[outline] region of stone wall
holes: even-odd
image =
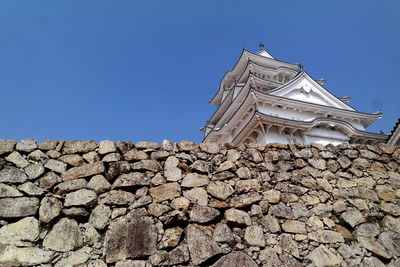
[[[277,144],[240,146],[205,144],[198,145],[191,142],[172,143],[166,141],[160,146],[154,143],[141,142],[134,145],[129,142],[59,141],[44,141],[38,145],[32,140],[13,141],[0,139],[0,266],[115,266],[119,267],[180,265],[188,266],[400,266],[400,148],[381,144],[377,146],[357,146],[281,145]]]

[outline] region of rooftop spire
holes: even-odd
[[[274,59],[275,58],[266,51],[264,43],[260,42],[259,45],[259,49],[260,49],[258,53],[257,51],[257,54],[262,56]]]

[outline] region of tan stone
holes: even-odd
[[[70,180],[94,175],[99,174],[105,171],[104,163],[100,162],[95,162],[95,163],[83,165],[81,166],[72,168],[63,173],[61,177],[65,180]]]
[[[149,192],[154,201],[159,202],[166,200],[170,200],[180,196],[181,194],[181,189],[178,183],[168,183],[159,186],[150,188]]]
[[[307,232],[305,223],[299,221],[293,220],[286,220],[282,225],[282,229],[286,232],[300,234],[306,234]]]

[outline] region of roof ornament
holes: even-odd
[[[259,49],[261,50],[265,50],[265,46],[261,41],[259,44]]]

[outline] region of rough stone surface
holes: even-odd
[[[76,206],[89,206],[95,203],[97,199],[97,195],[94,191],[86,189],[80,189],[80,190],[69,193],[65,196],[65,200],[64,205],[65,207]]]
[[[43,246],[48,249],[63,252],[73,250],[81,246],[83,241],[82,235],[79,228],[78,223],[74,220],[72,220],[67,218],[63,218],[54,225],[52,229],[43,241]]]
[[[332,266],[339,265],[341,261],[339,257],[332,252],[325,246],[324,245],[320,245],[319,247],[315,249],[310,253],[308,257],[309,257],[315,266]]]
[[[37,198],[31,197],[19,197],[15,198],[0,198],[0,217],[7,218],[15,218],[24,217],[32,215],[35,215],[39,207],[39,201]]]
[[[211,266],[214,267],[245,267],[243,266],[250,267],[256,267],[258,266],[251,257],[247,255],[242,252],[233,252],[220,258],[216,263]]]
[[[85,266],[98,267],[117,266],[254,266],[400,266],[400,148],[386,145],[320,145],[244,144],[237,146],[230,144],[197,144],[186,141],[177,144],[166,140],[161,147],[154,143],[144,142],[139,143],[103,141],[98,145],[93,141],[43,141],[38,148],[34,140],[16,141],[0,140],[0,266]]]
[[[59,215],[61,211],[63,206],[61,202],[57,199],[53,197],[46,197],[42,199],[39,210],[39,220],[44,223],[48,223]]]
[[[199,223],[205,223],[213,220],[218,216],[220,215],[220,212],[216,209],[208,207],[200,206],[201,205],[196,205],[190,210],[189,214],[191,221]]]
[[[218,245],[212,238],[208,236],[201,230],[193,225],[189,225],[186,230],[186,234],[187,238],[188,246],[193,263],[193,264],[198,265],[210,258],[221,253],[222,253],[222,249]]]
[[[0,139],[0,155],[2,155],[6,153],[12,152],[15,146],[16,142],[17,141],[12,140],[8,140]]]
[[[66,141],[63,146],[63,151],[62,149],[63,154],[68,154],[83,153],[87,153],[93,151],[96,147],[97,149],[97,145],[95,141],[77,140],[75,141]]]
[[[106,262],[111,263],[126,259],[144,256],[148,256],[154,253],[156,249],[157,236],[151,219],[143,214],[143,210],[134,210],[125,216],[113,221],[110,225],[106,233],[104,246],[106,257]]]
[[[154,201],[159,202],[166,200],[172,199],[181,195],[181,189],[178,183],[166,183],[168,184],[160,185],[161,186],[151,188],[149,192]]]
[[[105,168],[102,162],[95,162],[97,163],[87,164],[79,167],[75,167],[69,170],[62,174],[62,178],[65,180],[77,179],[78,178],[90,176],[95,175],[101,173],[105,171]]]
[[[264,247],[265,245],[265,241],[262,227],[254,225],[246,228],[245,232],[244,239],[249,245],[253,246]]]
[[[21,183],[25,182],[27,179],[27,175],[21,170],[17,168],[13,167],[6,167],[0,170],[0,183],[15,183],[13,184]]]
[[[39,236],[39,222],[33,217],[26,217],[14,223],[9,224],[4,226],[0,229],[0,244],[19,246],[32,246],[33,242],[37,240]]]
[[[31,266],[50,263],[54,256],[54,252],[35,247],[22,247],[8,246],[0,244],[0,266]]]

